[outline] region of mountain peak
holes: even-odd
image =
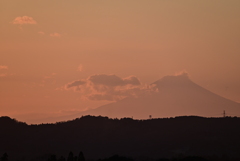
[[[185,81],[188,80],[186,81],[190,80],[189,77],[188,73],[184,72],[183,73],[176,75],[169,75],[162,78],[159,80],[166,81]]]
[[[79,116],[84,115],[107,116],[113,118],[132,117],[140,119],[144,119],[148,118],[149,114],[154,114],[154,117],[170,117],[182,115],[183,116],[193,115],[204,116],[221,116],[221,113],[224,109],[230,113],[238,115],[239,114],[240,104],[227,99],[220,96],[200,86],[192,81],[189,77],[187,73],[183,73],[179,75],[166,76],[157,81],[152,83],[154,92],[144,95],[135,98],[131,97],[115,102],[101,106],[95,109],[85,111],[76,115]]]
[[[192,82],[189,78],[189,77],[188,73],[184,72],[184,73],[177,75],[169,75],[164,77],[153,83],[152,84],[157,86],[159,88],[170,86],[183,86],[196,84]]]

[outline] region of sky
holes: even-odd
[[[201,0],[197,1],[187,0],[115,0],[93,0],[89,1],[67,0],[0,0],[0,116],[6,115],[30,123],[33,118],[44,118],[67,115],[94,108],[111,102],[120,100],[130,95],[135,95],[149,84],[167,75],[173,75],[183,71],[188,73],[192,81],[209,90],[226,98],[240,103],[240,44],[240,0]]]

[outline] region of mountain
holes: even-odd
[[[131,157],[139,161],[155,160],[164,157],[169,158],[183,156],[215,157],[215,160],[224,160],[220,158],[225,157],[229,160],[236,158],[240,159],[239,149],[240,147],[240,118],[235,117],[215,118],[208,118],[193,116],[184,116],[172,118],[141,120],[135,120],[130,118],[116,119],[111,119],[104,117],[85,116],[71,121],[52,124],[28,125],[17,121],[8,117],[0,117],[0,157],[7,153],[9,160],[31,160],[46,161],[50,157],[54,155],[58,158],[62,156],[66,158],[71,150],[74,155],[78,155],[81,150],[84,154],[85,158],[92,161],[112,156],[116,154],[127,157]]]
[[[222,116],[224,110],[228,113],[230,113],[235,116],[240,114],[240,104],[215,94],[191,81],[186,73],[181,74],[183,75],[173,76],[166,76],[152,84],[158,91],[150,95],[146,95],[140,96],[136,98],[126,98],[120,101],[108,104],[95,109],[82,112],[75,116],[87,115],[88,114],[93,115],[97,115],[107,116],[113,118],[131,117],[139,119],[146,119],[150,115],[157,118],[162,117],[171,117],[183,115],[194,115],[210,117],[217,117]]]

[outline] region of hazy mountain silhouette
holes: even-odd
[[[134,120],[130,118],[116,119],[110,119],[106,117],[101,117],[85,116],[74,120],[53,124],[29,125],[19,122],[8,117],[0,117],[0,156],[7,153],[10,160],[42,160],[40,156],[51,154],[57,155],[57,158],[61,156],[67,157],[70,151],[77,155],[82,150],[86,159],[92,159],[105,158],[117,154],[124,156],[136,158],[150,157],[155,159],[165,157],[187,156],[220,157],[225,156],[229,158],[240,157],[239,151],[240,147],[240,118],[206,118],[194,116],[159,119],[143,120]]]
[[[233,116],[240,115],[240,104],[238,103],[222,97],[207,90],[191,81],[186,73],[181,74],[183,75],[173,76],[166,76],[156,82],[152,83],[159,91],[150,95],[144,95],[137,98],[126,98],[120,101],[108,104],[95,109],[82,112],[72,117],[78,117],[82,115],[99,115],[106,116],[114,118],[129,117],[140,119],[146,119],[150,114],[154,117],[171,117],[185,115],[189,115],[208,116],[206,117],[215,116],[220,116],[224,109]]]

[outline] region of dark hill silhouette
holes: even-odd
[[[65,122],[61,122],[54,124],[28,125],[6,117],[0,119],[0,156],[7,152],[10,160],[20,159],[24,157],[26,160],[32,158],[46,154],[53,154],[67,156],[70,150],[76,155],[79,151],[83,151],[84,155],[87,159],[92,159],[105,158],[117,154],[128,157],[146,157],[157,158],[170,157],[182,155],[191,156],[217,156],[240,157],[239,151],[240,147],[240,118],[235,117],[217,118],[208,118],[193,116],[184,116],[173,118],[156,119],[146,120],[134,120],[130,118],[112,119],[104,117],[85,116],[77,119]],[[8,126],[4,125],[8,122]]]
[[[69,116],[68,119],[78,117],[82,115],[92,115],[99,116],[97,115],[107,116],[112,118],[133,117],[137,119],[146,119],[150,115],[157,118],[162,117],[173,117],[181,115],[195,115],[209,117],[219,117],[224,110],[231,116],[240,116],[240,104],[238,103],[222,97],[198,85],[190,80],[186,72],[181,75],[175,76],[166,76],[159,80],[153,83],[159,92],[148,95],[139,96],[138,98],[127,98],[120,101],[104,105],[98,108],[82,112],[72,116]]]
[[[3,128],[18,127],[27,126],[27,124],[26,123],[20,122],[7,116],[4,116],[0,117],[0,127]]]

